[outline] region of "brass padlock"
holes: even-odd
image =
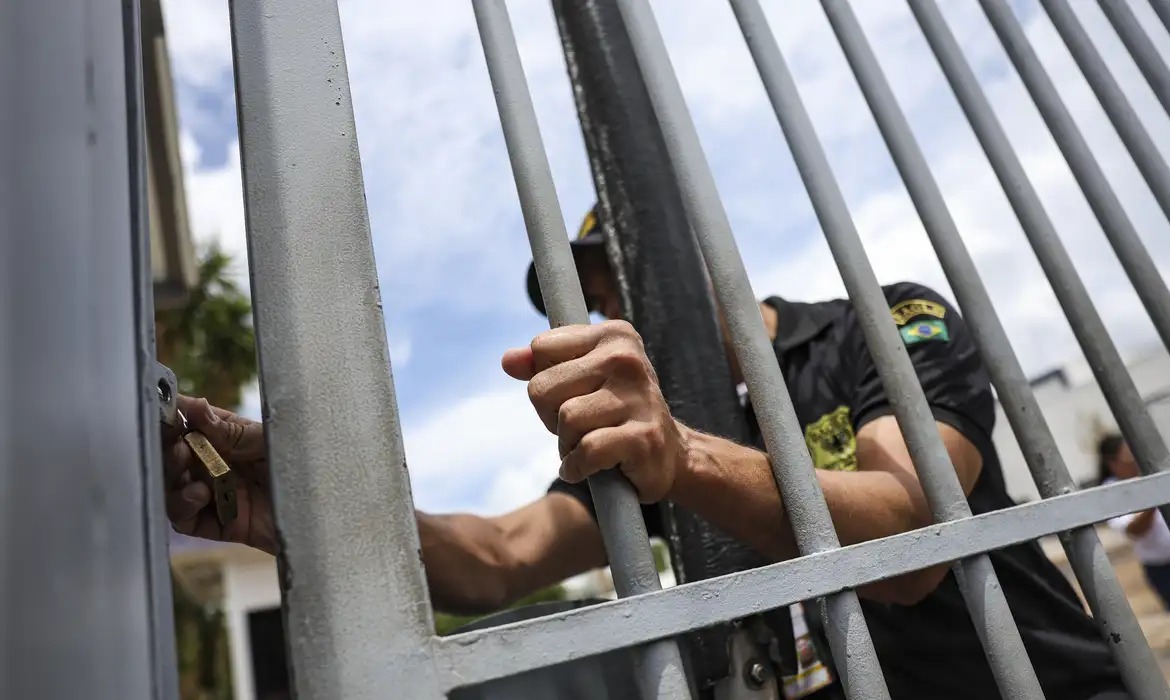
[[[237,518],[237,505],[234,474],[204,434],[190,428],[186,418],[177,407],[175,399],[177,382],[173,373],[163,365],[158,364],[158,397],[160,404],[160,421],[171,429],[180,430],[182,439],[192,450],[202,467],[193,470],[193,476],[207,484],[213,494],[215,513],[222,527],[227,527]]]
[[[183,415],[180,410],[178,413],[185,431],[182,438],[194,453],[203,467],[197,477],[207,483],[213,494],[217,518],[223,527],[229,526],[237,517],[237,506],[235,490],[234,475],[230,468],[211,444],[207,437],[199,431],[190,430]]]

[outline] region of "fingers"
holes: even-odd
[[[603,428],[619,426],[629,417],[628,405],[611,390],[604,387],[592,393],[572,398],[561,404],[557,414],[556,433],[558,437],[560,456],[563,458],[577,447],[582,438],[590,432]]]
[[[556,365],[582,357],[594,349],[605,334],[610,324],[599,324],[595,325],[574,325],[553,329],[534,338],[530,345],[535,369],[538,373]]]
[[[164,481],[165,487],[168,492],[182,488],[181,478],[190,468],[193,455],[188,446],[180,441],[167,446],[164,450]]]
[[[654,425],[640,422],[628,422],[619,426],[599,429],[586,434],[572,451],[563,458],[559,476],[568,483],[577,483],[601,471],[620,466],[638,490],[640,497],[644,497],[645,486],[639,477],[648,458],[655,453],[655,444],[660,441]]]
[[[166,498],[166,507],[168,516],[177,532],[189,535],[194,534],[197,527],[201,511],[210,504],[212,496],[209,487],[201,481],[192,481],[178,489],[168,491]]]
[[[505,373],[513,378],[523,381],[529,381],[536,373],[534,364],[532,350],[530,346],[515,348],[507,350],[500,361]]]
[[[514,378],[525,381],[529,380],[538,373],[556,365],[585,356],[605,338],[616,333],[636,335],[630,325],[620,321],[591,325],[574,325],[553,329],[537,336],[527,348],[516,348],[506,351],[501,362],[504,371]]]
[[[538,374],[529,381],[527,389],[530,400],[541,420],[549,431],[557,434],[560,422],[560,411],[563,404],[573,398],[587,396],[599,390],[607,381],[606,366],[596,357],[591,356],[570,361],[550,368]]]
[[[187,399],[180,406],[187,418],[189,427],[204,434],[224,459],[230,463],[234,461],[255,461],[265,459],[265,446],[263,424],[212,406],[204,399]]]
[[[529,398],[545,426],[556,433],[561,422],[559,415],[563,405],[571,399],[592,394],[603,386],[609,387],[628,408],[631,415],[642,409],[652,394],[657,391],[657,382],[639,342],[608,342],[583,357],[558,364],[538,373],[528,383]],[[574,436],[573,443],[580,436]]]
[[[576,483],[605,470],[619,467],[634,487],[642,504],[657,502],[666,496],[673,481],[673,474],[668,463],[667,439],[661,425],[649,422],[629,421],[619,426],[600,429],[587,433],[562,461],[559,477],[570,483]]]

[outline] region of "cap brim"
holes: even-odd
[[[547,315],[534,263],[530,263],[527,273],[527,288],[530,300],[540,314]],[[602,234],[598,231],[589,234],[580,239],[570,241],[570,246],[576,260],[580,251],[593,248],[602,244],[603,240]]]

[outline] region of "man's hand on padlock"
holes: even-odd
[[[165,460],[168,515],[175,530],[183,534],[201,538],[243,543],[275,555],[277,549],[270,492],[270,474],[267,462],[262,424],[212,406],[206,400],[177,396],[177,407],[187,419],[189,429],[203,434],[234,473],[235,519],[224,526],[216,513],[212,488],[192,470],[205,469],[178,430],[167,429]]]

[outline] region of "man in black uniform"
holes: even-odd
[[[604,565],[605,557],[585,478],[618,464],[648,508],[670,498],[777,561],[798,555],[762,442],[746,447],[690,429],[671,417],[636,331],[623,321],[555,329],[504,355],[503,370],[526,383],[538,416],[558,439],[562,459],[560,475],[543,498],[498,517],[417,514],[431,596],[438,607],[456,612],[489,611],[569,576]],[[931,525],[932,517],[850,301],[805,304],[770,297],[760,306],[843,546]],[[986,700],[1000,697],[952,572],[945,564],[864,586],[858,593],[893,699],[931,698]],[[942,438],[975,514],[1011,505],[991,438],[995,409],[986,372],[961,317],[945,299],[922,285],[899,283],[883,289],[933,411]],[[1127,698],[1109,651],[1066,580],[1033,542],[990,554],[1045,694],[1052,700],[1115,700]],[[225,532],[207,507],[211,497],[203,483],[186,475],[193,459],[183,443],[175,443],[167,460],[170,516],[180,532],[275,550],[261,425],[184,397],[181,402],[194,428],[205,432],[241,475],[238,519]],[[592,214],[573,243],[583,288],[591,310],[619,319],[619,300]],[[529,290],[539,308],[540,294],[530,269]],[[660,519],[648,510],[646,522],[653,529]]]

